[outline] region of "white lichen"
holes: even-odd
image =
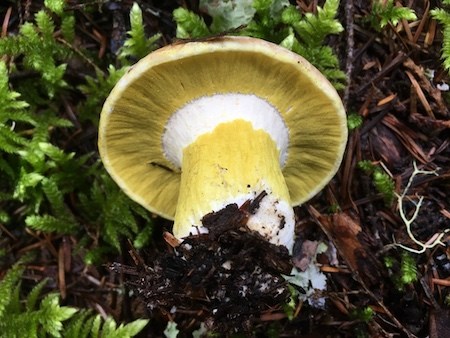
[[[450,227],[439,233],[435,233],[427,242],[423,242],[416,238],[412,231],[412,225],[417,218],[425,196],[416,196],[418,200],[413,200],[406,196],[416,175],[434,175],[438,176],[437,170],[430,171],[418,169],[417,165],[414,161],[413,165],[414,169],[402,194],[397,194],[398,207],[401,218],[405,225],[408,236],[420,249],[416,249],[399,243],[396,243],[394,239],[394,245],[416,254],[424,253],[427,249],[431,249],[439,245],[445,246],[445,243],[442,242],[442,238],[450,231]],[[414,204],[415,208],[412,216],[408,218],[404,207],[404,203],[406,199]]]

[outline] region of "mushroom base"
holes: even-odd
[[[249,212],[247,226],[253,231],[257,232],[272,244],[286,246],[291,252],[293,244],[295,220],[293,210],[290,203],[289,194],[279,163],[279,151],[275,143],[267,132],[261,129],[255,130],[250,122],[242,120],[233,121],[219,124],[213,131],[200,136],[183,150],[181,182],[173,232],[175,237],[182,239],[188,236],[207,232],[201,221],[206,214],[220,210],[231,203],[241,206],[248,200],[254,200],[257,196],[261,196],[258,204]]]

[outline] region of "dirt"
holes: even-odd
[[[143,301],[150,318],[165,316],[171,316],[186,335],[203,323],[206,328],[215,332],[242,333],[251,333],[262,321],[263,314],[283,312],[283,305],[288,302],[290,294],[288,284],[282,276],[290,274],[292,268],[291,257],[285,247],[276,246],[269,243],[259,235],[250,231],[246,226],[248,211],[240,208],[235,204],[231,204],[220,211],[206,215],[202,221],[204,226],[208,228],[209,234],[187,237],[181,244],[158,254],[140,255],[135,261],[140,263],[136,266],[123,266],[117,263],[111,266],[112,271],[119,273],[124,272],[126,276],[126,282],[137,298]],[[261,195],[245,204],[252,211],[265,195]]]

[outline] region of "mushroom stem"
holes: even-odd
[[[286,246],[291,252],[293,244],[295,221],[288,190],[280,165],[280,155],[276,143],[267,132],[262,129],[254,129],[251,122],[241,119],[237,119],[230,122],[220,123],[210,132],[200,135],[190,144],[183,149],[181,182],[173,232],[178,239],[193,234],[207,232],[200,222],[203,216],[212,211],[219,211],[227,205],[234,203],[240,206],[249,199],[254,199],[264,191],[268,194],[260,201],[259,206],[249,217],[247,225],[250,229],[257,232],[273,244]]]

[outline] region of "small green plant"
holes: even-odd
[[[110,316],[104,321],[100,315],[94,315],[89,311],[80,311],[73,307],[61,306],[59,302],[59,296],[55,293],[48,294],[40,300],[41,293],[48,280],[43,280],[35,286],[23,300],[21,296],[21,287],[20,280],[25,269],[22,261],[18,261],[6,274],[0,282],[0,338],[43,337],[90,338],[123,338],[132,337],[139,333],[147,324],[148,320],[137,320],[126,325],[122,324],[118,326]]]
[[[447,9],[441,8],[436,8],[430,11],[431,15],[442,25],[443,39],[442,53],[443,65],[446,70],[450,72],[450,9],[449,11],[450,6],[450,0],[443,0],[443,5],[449,6]]]
[[[373,309],[370,307],[368,306],[361,309],[357,309],[352,312],[352,317],[358,320],[362,321],[366,323],[370,322],[373,318],[375,314]]]
[[[203,1],[203,8],[212,18],[212,22],[209,27],[201,17],[183,8],[179,8],[174,11],[174,19],[177,24],[177,38],[201,38],[224,33],[256,37],[276,43],[304,57],[320,70],[339,90],[344,87],[345,75],[339,68],[339,61],[332,48],[326,45],[326,40],[329,35],[342,33],[343,27],[337,19],[339,0],[326,0],[323,7],[317,6],[316,14],[308,13],[302,15],[298,9],[286,0],[255,0],[242,2],[232,1]]]
[[[445,299],[444,301],[446,306],[449,307],[450,307],[450,294],[448,294],[445,298]]]
[[[131,29],[128,33],[128,39],[124,43],[119,55],[119,59],[123,61],[125,59],[129,57],[135,59],[139,59],[145,56],[156,48],[155,42],[161,37],[161,34],[154,34],[151,38],[147,38],[145,34],[143,21],[142,16],[142,12],[138,4],[134,3],[130,12],[130,21]]]
[[[289,301],[283,305],[283,308],[284,312],[289,320],[293,320],[295,315],[295,312],[298,306],[299,300],[299,291],[296,290],[292,285],[288,285],[288,287],[290,294]]]
[[[377,191],[382,194],[386,205],[391,205],[394,199],[395,195],[395,186],[394,182],[390,176],[381,168],[373,164],[369,161],[360,161],[357,166],[368,174],[372,176],[373,183]]]
[[[358,322],[355,327],[354,329],[354,333],[356,338],[364,338],[369,337],[369,333],[367,328],[367,324],[373,319],[375,314],[374,310],[370,307],[366,306],[367,307],[354,309],[350,314],[350,318]]]
[[[64,11],[65,5],[65,1],[63,0],[45,0],[44,3],[45,7],[60,16],[62,16]]]
[[[347,119],[348,130],[353,130],[358,128],[362,125],[363,121],[363,118],[359,115],[355,113],[350,113],[352,114],[348,114]]]
[[[395,27],[399,21],[403,20],[412,21],[417,19],[416,15],[412,9],[405,7],[397,6],[393,0],[374,0],[372,5],[372,9],[368,17],[368,20],[372,28],[380,32],[386,25],[390,24]]]
[[[409,254],[405,252],[403,252],[401,256],[400,280],[400,281],[402,285],[407,285],[417,281],[417,270],[416,263],[413,257]]]
[[[392,256],[384,256],[384,264],[388,270],[391,276],[391,278],[397,289],[401,291],[404,287],[417,281],[418,278],[416,262],[412,255],[405,251],[401,252],[400,259],[395,258]]]

